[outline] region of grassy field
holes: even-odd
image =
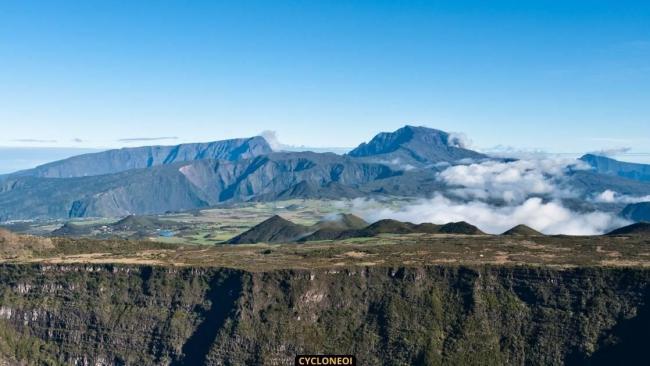
[[[92,232],[82,237],[106,239],[110,237],[146,239],[176,244],[193,244],[204,245],[220,243],[242,233],[250,228],[276,214],[296,223],[310,225],[315,223],[330,214],[349,212],[352,203],[348,201],[308,200],[297,199],[277,202],[260,202],[242,203],[191,212],[160,215],[154,217],[170,223],[174,228],[172,237],[164,237],[154,230],[125,230],[106,232],[100,229],[102,225],[111,225],[122,218],[82,219],[76,219],[69,222],[85,227],[97,227]],[[64,221],[47,221],[45,222],[23,222],[3,226],[12,231],[27,234],[40,235],[47,235],[63,225]],[[388,206],[393,202],[386,202]]]
[[[473,265],[489,264],[494,265],[527,265],[566,268],[581,266],[607,266],[650,267],[650,239],[635,237],[584,237],[550,236],[521,237],[413,234],[409,235],[384,235],[373,238],[359,238],[340,241],[325,241],[306,244],[194,245],[166,243],[148,240],[105,240],[58,238],[48,239],[46,245],[37,237],[34,246],[23,240],[20,250],[5,241],[0,257],[0,262],[23,263],[31,262],[48,263],[101,263],[144,264],[178,266],[217,266],[259,271],[287,268],[333,268],[356,266],[380,266],[384,267],[419,266],[442,264]]]

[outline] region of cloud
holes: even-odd
[[[73,138],[71,141],[75,143],[83,143],[84,141],[82,139],[78,138]]]
[[[469,138],[466,134],[457,132],[450,132],[448,142],[451,146],[461,148],[466,148],[466,149],[470,148],[473,144],[472,140],[470,139]]]
[[[395,158],[390,160],[384,159],[376,159],[372,160],[374,163],[388,165],[397,170],[409,171],[414,170],[417,168],[411,164],[406,163],[404,162],[399,158]]]
[[[613,213],[595,211],[587,212],[580,212],[569,209],[563,205],[563,199],[581,197],[579,193],[571,190],[568,181],[569,172],[589,168],[586,163],[573,159],[549,158],[519,160],[510,162],[488,161],[466,165],[449,166],[438,174],[436,178],[450,187],[444,194],[435,193],[432,198],[408,202],[396,206],[370,200],[352,200],[351,211],[371,222],[381,219],[389,218],[417,223],[428,222],[439,224],[460,221],[466,221],[489,233],[499,234],[521,223],[547,234],[588,235],[600,234],[629,223]]]
[[[172,140],[176,140],[179,138],[175,136],[170,136],[168,137],[146,137],[126,138],[119,139],[116,141],[121,142],[144,142],[153,141]]]
[[[618,155],[620,155],[628,153],[631,149],[630,147],[621,147],[617,148],[605,149],[594,151],[588,152],[591,154],[610,157]]]
[[[17,139],[11,140],[15,142],[32,143],[55,143],[58,141],[57,140],[37,139],[30,138],[27,138],[23,139]]]
[[[509,204],[520,203],[532,196],[539,196],[557,199],[566,198],[575,194],[563,184],[567,173],[572,170],[581,169],[588,169],[587,165],[580,161],[572,159],[548,159],[520,160],[510,162],[490,161],[466,165],[451,166],[438,174],[438,179],[453,188],[449,191],[459,198],[468,199],[491,200],[499,200]]]
[[[608,189],[595,196],[590,199],[592,202],[603,203],[622,203],[627,204],[643,202],[650,202],[650,195],[642,196],[631,196],[619,193]]]
[[[293,145],[281,143],[279,139],[277,132],[272,130],[265,130],[257,135],[263,137],[274,151],[311,151],[315,152],[324,153],[328,152],[338,154],[340,155],[348,152],[353,148],[347,147],[317,147],[301,145]]]
[[[278,138],[277,136],[277,132],[272,130],[265,130],[260,133],[259,136],[263,137],[267,142],[270,146],[272,150],[277,151],[283,150],[283,149],[289,147],[286,145],[281,143]]]
[[[442,224],[450,222],[465,221],[475,225],[485,232],[493,234],[499,234],[519,224],[527,225],[546,234],[587,235],[595,235],[604,233],[614,228],[629,224],[627,220],[619,218],[612,214],[601,212],[578,213],[565,207],[558,201],[545,201],[538,197],[529,198],[520,204],[504,206],[497,206],[478,201],[466,202],[461,202],[436,194],[432,199],[424,199],[395,208],[389,207],[378,207],[377,201],[354,200],[352,207],[352,212],[371,222],[387,218],[418,223],[428,222]]]

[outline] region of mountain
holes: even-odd
[[[501,235],[510,236],[542,236],[543,234],[525,225],[518,225],[501,234]]]
[[[232,244],[269,243],[287,243],[295,241],[308,234],[311,230],[309,227],[293,223],[277,215],[275,215],[245,232],[229,240],[227,243]]]
[[[331,199],[352,198],[364,196],[365,193],[356,188],[344,185],[335,181],[333,181],[323,184],[316,181],[304,180],[279,192],[272,192],[253,197],[251,200],[258,201],[284,200],[295,199]]]
[[[638,236],[636,235],[645,236],[650,236],[650,223],[640,222],[641,223],[636,223],[616,229],[606,234],[611,236],[622,235],[627,235]]]
[[[475,226],[463,221],[459,221],[461,222],[456,222],[444,224],[438,229],[438,233],[447,234],[474,235],[484,235],[486,234]]]
[[[330,193],[328,198],[337,199],[358,196],[361,188],[367,183],[401,174],[385,165],[362,161],[330,153],[303,152],[299,153],[275,153],[236,161],[214,160],[201,160],[169,164],[105,175],[67,178],[12,177],[0,182],[0,221],[24,219],[86,217],[114,217],[134,214],[141,215],[208,207],[223,202],[261,199],[268,200],[291,198],[290,191]]]
[[[342,214],[338,225],[328,224],[322,221],[311,227],[293,223],[277,215],[270,218],[228,241],[231,244],[254,243],[278,243],[301,242],[325,240],[341,240],[350,238],[373,237],[382,234],[413,234],[420,233],[437,234],[435,233],[470,235],[480,235],[485,234],[474,226],[464,222],[449,223],[444,225],[437,225],[429,223],[416,224],[390,219],[384,219],[366,226],[361,226],[366,222],[354,215]]]
[[[192,184],[179,170],[179,166],[166,165],[147,169],[138,169],[112,174],[96,176],[69,178],[45,178],[27,177],[13,178],[0,182],[0,221],[32,219],[90,217],[113,217],[134,214],[148,214],[208,207],[213,201],[200,189]]]
[[[373,237],[382,234],[403,234],[426,233],[432,234],[438,232],[441,226],[429,223],[417,224],[390,219],[382,219],[361,229],[336,229],[326,228],[318,230],[311,234],[300,239],[301,242],[307,241],[330,240],[340,240],[349,238],[364,237]]]
[[[611,190],[621,194],[635,196],[641,196],[650,195],[650,182],[646,182],[620,176],[600,173],[594,170],[577,170],[569,173],[567,177],[567,184],[571,187],[566,187],[582,193],[585,196],[596,192],[600,193],[606,190]]]
[[[8,176],[19,177],[28,176],[50,178],[65,178],[89,176],[117,173],[128,170],[171,164],[178,162],[212,159],[234,161],[271,153],[272,149],[264,138],[258,136],[250,138],[235,139],[203,143],[192,143],[173,146],[151,146],[117,149],[80,155],[42,165],[35,168],[14,173]]]
[[[410,126],[408,125],[390,133],[386,132],[379,133],[369,143],[363,143],[347,154],[353,157],[370,157],[384,160],[396,165],[402,165],[408,168],[411,164],[419,166],[443,162],[452,163],[466,159],[477,160],[488,158],[483,154],[463,148],[449,133],[431,128]]]
[[[629,204],[621,211],[620,215],[625,218],[634,221],[639,222],[641,221],[650,222],[650,202],[641,202],[639,203]]]
[[[597,172],[602,174],[618,176],[643,182],[650,182],[650,164],[644,164],[624,162],[602,156],[591,154],[586,154],[579,159],[587,163]]]
[[[204,208],[228,202],[285,200],[298,198],[337,199],[374,196],[430,197],[434,192],[444,192],[450,188],[438,178],[439,171],[449,164],[485,159],[485,155],[460,147],[453,136],[445,132],[423,127],[406,126],[392,133],[380,133],[367,144],[362,144],[347,155],[309,152],[271,152],[269,145],[262,137],[221,141],[203,144],[185,144],[174,146],[154,146],[116,150],[78,156],[8,175],[0,179],[0,222],[12,220],[88,217],[122,217],[130,215],[147,215]],[[650,195],[650,183],[615,175],[602,174],[595,170],[575,170],[568,174],[566,188],[586,195],[610,189],[624,195]]]

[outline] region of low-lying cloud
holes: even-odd
[[[460,198],[467,199],[490,200],[500,200],[510,204],[520,203],[532,196],[546,197],[560,199],[575,195],[564,183],[566,174],[571,170],[588,169],[586,164],[578,160],[556,159],[538,159],[534,160],[519,160],[511,162],[489,161],[467,165],[452,166],[440,172],[438,178],[443,182],[452,187],[451,192]]]
[[[650,195],[642,196],[632,196],[623,194],[610,190],[606,190],[592,198],[592,202],[603,203],[616,203],[629,204],[643,202],[650,202]]]
[[[572,190],[567,182],[569,173],[574,170],[589,169],[587,165],[579,160],[544,158],[541,159],[519,160],[510,162],[488,161],[466,165],[458,165],[449,167],[439,173],[437,179],[451,187],[444,193],[435,193],[433,197],[404,204],[400,207],[385,207],[375,201],[363,200],[353,200],[352,211],[370,221],[389,218],[417,223],[428,222],[439,224],[460,221],[465,221],[475,225],[487,233],[498,234],[520,224],[527,225],[546,234],[596,235],[630,223],[614,214],[596,211],[588,212],[577,212],[566,207],[561,200],[568,198],[579,198],[580,194]]]
[[[362,200],[355,200],[352,206],[352,212],[371,222],[387,218],[418,223],[428,222],[442,224],[450,222],[465,221],[475,225],[485,232],[493,234],[499,234],[519,224],[524,224],[546,234],[587,235],[595,235],[604,233],[613,228],[623,226],[630,223],[609,213],[599,212],[578,213],[563,206],[560,202],[554,201],[546,202],[538,197],[529,198],[520,204],[503,206],[498,206],[479,201],[463,202],[450,199],[440,194],[436,194],[433,198],[420,200],[398,208],[382,207],[378,208],[377,202]]]

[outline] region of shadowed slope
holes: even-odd
[[[520,224],[508,230],[501,234],[502,235],[513,236],[537,236],[544,235],[536,230],[535,230],[528,226],[521,224]]]
[[[639,222],[641,223],[636,223],[616,229],[605,235],[631,235],[646,236],[650,235],[650,223],[644,222]]]
[[[302,225],[295,224],[277,215],[276,215],[259,224],[247,231],[229,240],[227,243],[231,244],[270,243],[285,243],[295,241],[308,234],[311,230],[310,228]]]

